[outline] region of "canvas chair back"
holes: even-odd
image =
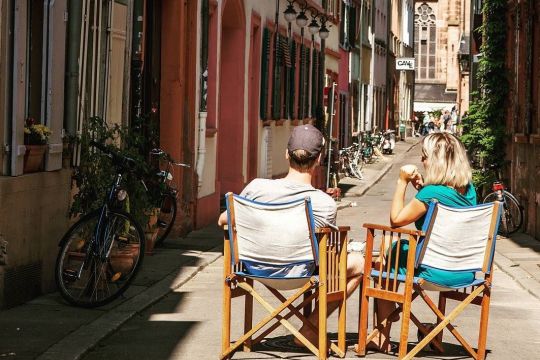
[[[229,236],[231,243],[231,262],[236,265],[241,261],[250,261],[265,264],[278,265],[297,264],[313,262],[318,266],[318,244],[315,237],[313,216],[310,198],[308,197],[286,203],[263,203],[251,200],[229,193],[226,198],[229,228]]]
[[[416,268],[420,264],[444,270],[465,271],[481,271],[485,273],[490,273],[495,248],[496,236],[500,218],[501,205],[497,202],[461,208],[449,207],[434,201],[429,206],[423,229],[426,235],[421,244],[417,247]]]

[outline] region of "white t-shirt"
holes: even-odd
[[[335,226],[336,222],[337,208],[334,200],[327,194],[307,184],[291,181],[287,179],[264,179],[258,178],[250,182],[239,195],[258,202],[283,203],[288,202],[309,196],[311,200],[313,213],[316,227]],[[281,266],[255,263],[247,266],[248,272],[261,275],[275,277],[303,277],[311,275],[315,269],[314,263]]]
[[[264,179],[258,178],[250,182],[239,195],[252,200],[262,202],[285,203],[309,196],[311,199],[313,213],[316,227],[322,227],[336,224],[337,207],[334,200],[327,194],[320,190],[316,189],[312,186],[307,184],[291,181],[287,179]]]

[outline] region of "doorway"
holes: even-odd
[[[245,14],[242,0],[229,0],[225,2],[222,16],[221,49],[219,89],[217,155],[217,179],[220,196],[230,191],[239,193],[243,187],[243,162],[244,126],[245,122],[244,109],[245,61]]]

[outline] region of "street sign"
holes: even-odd
[[[396,70],[414,70],[415,68],[415,58],[397,58],[396,61]]]

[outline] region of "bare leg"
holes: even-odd
[[[346,292],[348,297],[354,292],[359,285],[362,279],[362,274],[364,266],[364,256],[358,252],[352,252],[348,254],[347,261],[347,285]],[[312,332],[307,326],[303,326],[300,331],[310,342],[315,343],[318,341],[318,334]],[[318,326],[318,302],[308,319],[316,328]],[[339,304],[336,301],[328,304],[327,312],[329,317],[337,308]],[[295,339],[297,346],[302,344]]]

